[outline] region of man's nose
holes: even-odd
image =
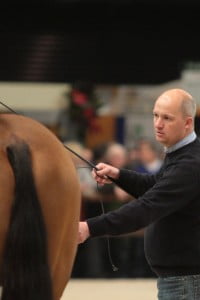
[[[161,118],[157,118],[155,121],[155,127],[158,128],[162,128],[164,124],[163,125],[163,120]]]

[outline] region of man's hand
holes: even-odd
[[[108,178],[110,177],[114,179],[117,179],[119,176],[119,169],[107,164],[101,163],[100,163],[96,165],[96,168],[99,170],[94,169],[92,170],[92,174],[94,178],[99,184],[104,185],[106,183],[112,183],[112,181]]]
[[[79,222],[79,227],[78,240],[78,244],[85,242],[85,241],[90,235],[88,226],[87,222]]]

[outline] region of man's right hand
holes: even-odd
[[[104,185],[106,183],[112,183],[112,181],[108,178],[110,177],[114,179],[118,179],[119,175],[119,169],[108,164],[102,163],[100,163],[96,165],[96,168],[98,169],[93,169],[92,172],[92,174],[94,178],[100,185]]]
[[[86,239],[89,238],[90,235],[88,226],[87,222],[79,222],[79,226],[78,239],[78,244],[85,242]]]

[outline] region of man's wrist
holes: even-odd
[[[117,169],[116,178],[114,179],[119,179],[120,173],[120,169]]]

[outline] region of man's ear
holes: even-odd
[[[193,125],[193,118],[191,117],[187,117],[186,120],[185,128],[188,129],[190,129]]]

